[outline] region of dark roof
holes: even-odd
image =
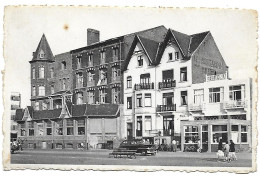
[[[68,94],[73,94],[69,91],[59,91],[57,92],[56,92],[50,95],[51,96],[61,95],[65,93]]]
[[[59,109],[47,110],[41,110],[37,111],[39,110],[33,112],[33,116],[32,119],[34,120],[43,119],[58,118],[59,118],[62,109],[60,107]]]
[[[24,109],[16,109],[16,113],[15,118],[16,121],[21,121],[23,117],[24,113]]]
[[[114,117],[118,116],[119,112],[119,106],[116,104],[95,104],[97,105],[93,104],[93,105],[88,104],[87,107],[85,114],[86,116],[91,117],[104,117],[102,116],[109,117]]]
[[[190,49],[189,47],[189,49],[192,54],[198,47],[203,40],[209,32],[210,31],[207,31],[205,32],[191,35]]]
[[[86,109],[86,104],[76,105],[71,104],[67,104],[68,109],[71,116],[74,117],[80,117],[84,116]]]
[[[180,32],[170,29],[177,42],[178,43],[181,50],[182,51],[184,56],[187,56],[188,55],[188,51],[190,42],[190,38],[192,38],[190,36]]]
[[[31,106],[27,106],[28,111],[32,119],[33,115],[33,107]]]
[[[44,34],[43,34],[36,50],[33,54],[33,58],[32,58],[31,62],[36,61],[49,61],[53,62],[54,61],[54,57],[50,47]],[[40,59],[39,54],[42,49],[45,54],[45,57]]]
[[[151,62],[151,64],[154,64],[155,62],[157,52],[159,44],[158,42],[151,40],[140,36],[136,36],[138,37],[140,42],[143,46],[146,53]]]

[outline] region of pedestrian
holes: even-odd
[[[225,161],[230,161],[229,155],[230,147],[228,143],[228,141],[226,141],[226,144],[224,146],[224,151]]]
[[[177,143],[175,139],[172,140],[173,152],[176,152],[177,150]]]
[[[223,145],[222,138],[219,139],[218,147],[217,158],[218,156],[218,161],[222,158],[224,158],[223,147]]]
[[[235,145],[233,141],[234,140],[230,140],[230,148],[229,152],[231,152],[229,154],[230,160],[237,160],[235,149]]]
[[[197,141],[197,152],[201,153],[201,143],[199,138]]]

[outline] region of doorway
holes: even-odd
[[[203,152],[207,152],[208,150],[208,125],[202,125],[202,139],[201,137],[202,141],[202,150]]]

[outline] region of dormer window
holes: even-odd
[[[171,61],[172,61],[173,58],[172,53],[168,53],[168,60]]]
[[[45,54],[42,49],[39,54],[39,58],[44,58],[45,56]]]
[[[179,58],[179,52],[175,52],[175,60],[178,60]]]
[[[143,65],[143,56],[141,55],[137,57],[138,63],[138,67],[142,67]]]

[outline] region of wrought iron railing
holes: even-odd
[[[158,85],[159,89],[167,88],[171,88],[176,87],[176,81],[174,80],[170,81],[159,82],[159,87]]]
[[[157,105],[157,112],[163,112],[172,111],[176,111],[176,104],[172,104],[174,105]]]
[[[154,89],[154,83],[142,83],[140,84],[135,84],[134,87],[135,90],[143,90]]]
[[[227,102],[226,103],[225,101],[223,105],[224,109],[229,109],[242,108],[246,108],[246,101],[242,100],[232,100]]]

